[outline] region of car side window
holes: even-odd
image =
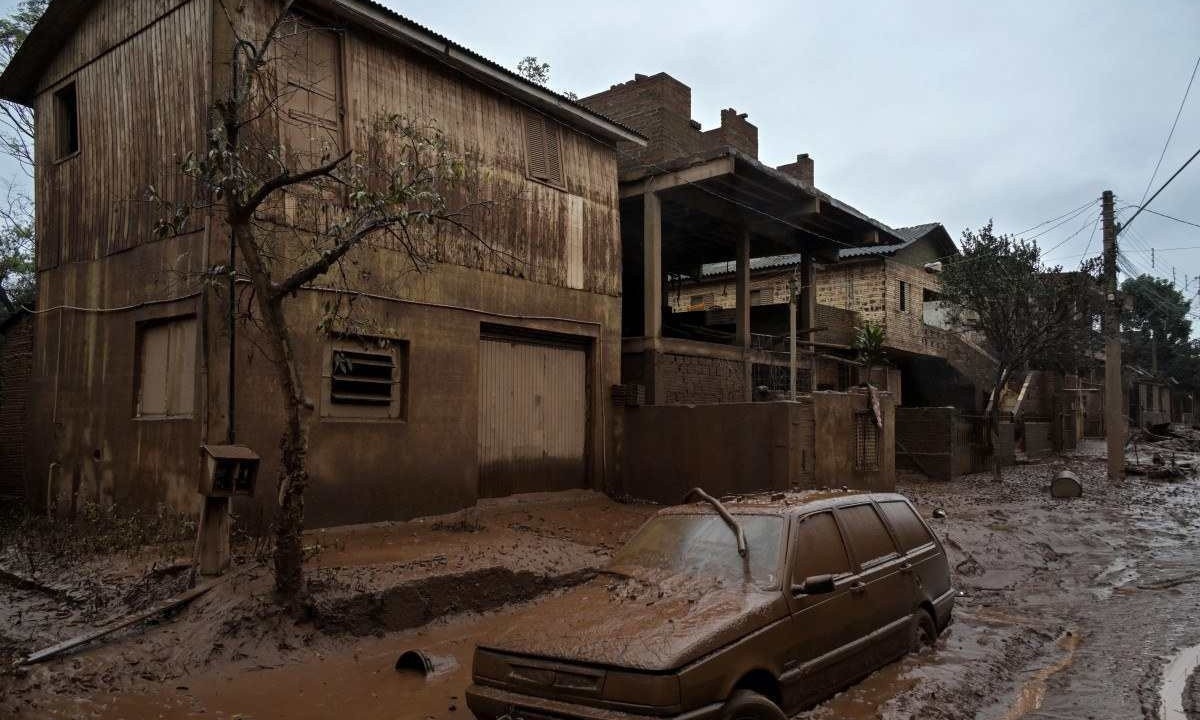
[[[907,503],[901,500],[895,500],[879,503],[884,515],[905,552],[911,551],[915,548],[932,543],[933,539],[927,528],[914,511]]]
[[[870,504],[861,504],[843,508],[838,510],[845,527],[851,549],[860,566],[865,567],[897,554],[895,546],[875,508]]]
[[[826,574],[837,576],[848,575],[852,570],[846,548],[837,523],[833,513],[828,511],[814,514],[802,519],[796,527],[794,546],[795,550],[792,571],[792,584],[799,584],[809,577]]]

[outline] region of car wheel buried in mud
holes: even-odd
[[[467,703],[480,720],[496,719],[686,717],[690,719],[779,720],[816,703],[913,650],[932,645],[949,622],[955,595],[943,546],[903,495],[813,491],[802,493],[740,497],[722,503],[700,493],[704,501],[665,509],[649,520],[593,579],[547,602],[535,620],[517,624],[478,645]]]

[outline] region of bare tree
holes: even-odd
[[[159,232],[182,232],[197,211],[205,211],[225,226],[241,257],[240,268],[213,268],[210,278],[233,272],[252,294],[250,318],[256,327],[261,350],[272,365],[284,422],[280,445],[274,555],[275,589],[281,600],[294,603],[304,592],[301,537],[304,519],[304,495],[309,482],[307,458],[310,418],[314,403],[307,397],[294,349],[297,333],[321,328],[297,328],[284,310],[290,298],[319,280],[353,298],[352,276],[343,266],[357,251],[399,252],[419,271],[442,259],[454,244],[483,244],[472,226],[470,213],[488,204],[473,198],[475,173],[451,148],[445,136],[433,126],[394,115],[375,117],[364,130],[365,144],[351,152],[326,125],[290,111],[297,88],[320,81],[310,76],[297,83],[298,74],[318,71],[292,62],[288,52],[304,34],[325,30],[292,14],[289,0],[256,40],[240,36],[232,8],[227,13],[235,40],[228,84],[218,91],[205,147],[181,162],[182,173],[194,182],[194,198],[167,200],[151,194],[167,208]]]
[[[942,297],[950,311],[950,321],[960,331],[974,331],[983,335],[997,363],[990,403],[989,436],[993,457],[993,473],[996,481],[1002,477],[996,452],[999,436],[1000,406],[1003,389],[1012,372],[1045,358],[1083,357],[1092,346],[1094,319],[1098,310],[1097,260],[1086,261],[1077,272],[1063,272],[1062,266],[1048,266],[1042,260],[1040,249],[1035,242],[995,233],[991,221],[977,231],[965,230],[961,239],[963,254],[948,263],[942,275]]]
[[[0,152],[14,160],[25,176],[9,182],[3,204],[0,208],[0,313],[7,315],[34,301],[34,239],[33,204],[26,185],[33,177],[34,116],[32,108],[3,100],[0,104]],[[20,0],[10,16],[0,18],[0,69],[7,66],[45,10],[48,0]]]

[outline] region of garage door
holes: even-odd
[[[479,427],[480,496],[494,497],[517,493],[559,490],[584,487],[586,482],[585,457],[587,417],[586,386],[586,354],[582,348],[498,339],[482,339],[480,350],[480,404]]]

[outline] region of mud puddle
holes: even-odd
[[[394,720],[471,719],[462,694],[469,684],[472,657],[477,638],[494,635],[511,622],[516,611],[503,611],[486,615],[467,617],[386,638],[363,640],[341,653],[315,656],[293,664],[277,667],[231,666],[214,673],[189,678],[177,684],[135,694],[103,695],[60,705],[50,711],[50,718],[121,718],[128,720],[218,718],[222,719],[261,720],[284,718],[291,720],[321,720],[333,717]],[[398,672],[394,664],[404,651],[417,648],[445,660],[445,670],[426,677],[412,671]]]
[[[1184,698],[1187,690],[1188,678],[1200,665],[1200,645],[1195,645],[1179,651],[1164,667],[1161,683],[1159,711],[1159,720],[1188,720],[1192,716],[1186,711]]]

